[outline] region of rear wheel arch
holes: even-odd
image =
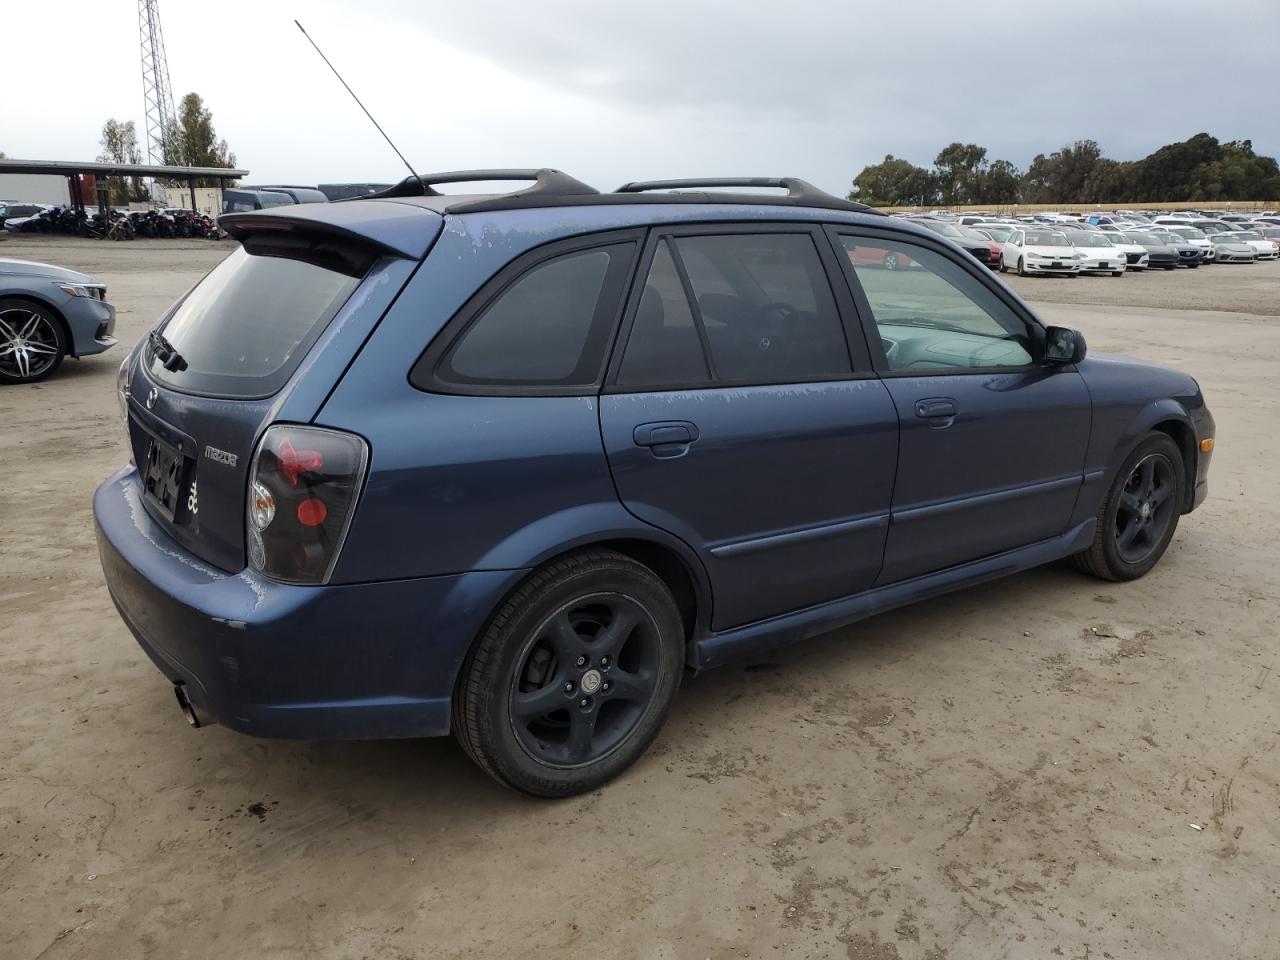
[[[668,587],[679,609],[684,628],[686,645],[691,643],[701,624],[710,623],[710,598],[702,598],[703,591],[685,559],[671,548],[653,541],[640,539],[619,539],[598,542],[579,549],[608,549],[628,556],[652,570]]]

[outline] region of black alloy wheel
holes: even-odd
[[[1173,475],[1173,467],[1169,460],[1159,454],[1153,453],[1146,456],[1134,466],[1117,500],[1114,533],[1117,552],[1124,561],[1131,564],[1141,563],[1159,546],[1178,507],[1174,500],[1178,487]]]
[[[1099,507],[1092,545],[1072,557],[1077,568],[1100,578],[1115,581],[1131,580],[1145,575],[1160,561],[1175,533],[1186,498],[1186,475],[1182,451],[1170,436],[1160,431],[1151,431],[1136,445],[1115,475],[1108,493]]]
[[[621,594],[595,594],[577,598],[557,611],[532,634],[513,679],[510,710],[514,732],[522,747],[540,762],[559,767],[583,766],[604,758],[634,729],[654,693],[661,664],[661,643],[656,622],[636,600]]]
[[[522,581],[502,602],[464,660],[453,696],[453,733],[468,755],[487,773],[509,787],[535,796],[564,797],[594,789],[621,773],[644,753],[670,711],[684,668],[686,625],[668,586],[654,571],[630,557],[607,549],[589,549],[551,561]]]

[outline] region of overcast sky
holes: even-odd
[[[1220,6],[1216,0],[1064,0],[1041,22],[1025,2],[793,0],[783,3],[651,0],[644,4],[550,0],[263,0],[231,8],[188,0],[160,0],[174,98],[198,91],[251,181],[301,183],[399,179],[405,171],[291,22],[297,16],[419,171],[477,167],[555,166],[606,190],[631,179],[685,176],[794,175],[841,194],[862,167],[890,153],[926,166],[951,141],[975,142],[1024,169],[1032,157],[1079,138],[1093,138],[1115,159],[1132,159],[1203,130],[1223,140],[1249,138],[1263,154],[1280,154],[1280,2]],[[102,122],[110,116],[144,125],[135,0],[63,0],[37,4],[5,0],[3,82],[0,88],[0,148],[13,159],[94,159]]]

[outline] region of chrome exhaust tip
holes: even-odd
[[[199,728],[201,724],[200,720],[192,703],[191,702],[183,684],[179,683],[174,686],[175,695],[184,717],[192,728]]]

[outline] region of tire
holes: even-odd
[[[34,383],[46,379],[58,369],[67,353],[68,344],[60,319],[44,306],[23,299],[0,299],[0,384]]]
[[[1020,256],[1017,261],[1016,269],[1019,276],[1026,276],[1028,275],[1026,271],[1023,257]]]
[[[1098,513],[1094,540],[1090,547],[1071,557],[1078,568],[1099,578],[1114,581],[1129,581],[1145,575],[1158,563],[1175,534],[1185,497],[1185,474],[1183,457],[1176,443],[1166,434],[1154,431],[1148,434],[1127,457],[1119,470]],[[1154,483],[1148,483],[1146,471],[1149,465]],[[1149,511],[1143,505],[1154,505]]]
[[[1116,271],[1111,274],[1114,277],[1123,277],[1125,272],[1126,271]]]
[[[506,598],[464,660],[453,700],[453,731],[464,750],[483,770],[508,787],[538,797],[566,797],[595,789],[620,774],[641,756],[660,730],[676,694],[683,671],[685,635],[679,610],[666,585],[648,567],[612,550],[589,550],[562,558],[536,571]]]

